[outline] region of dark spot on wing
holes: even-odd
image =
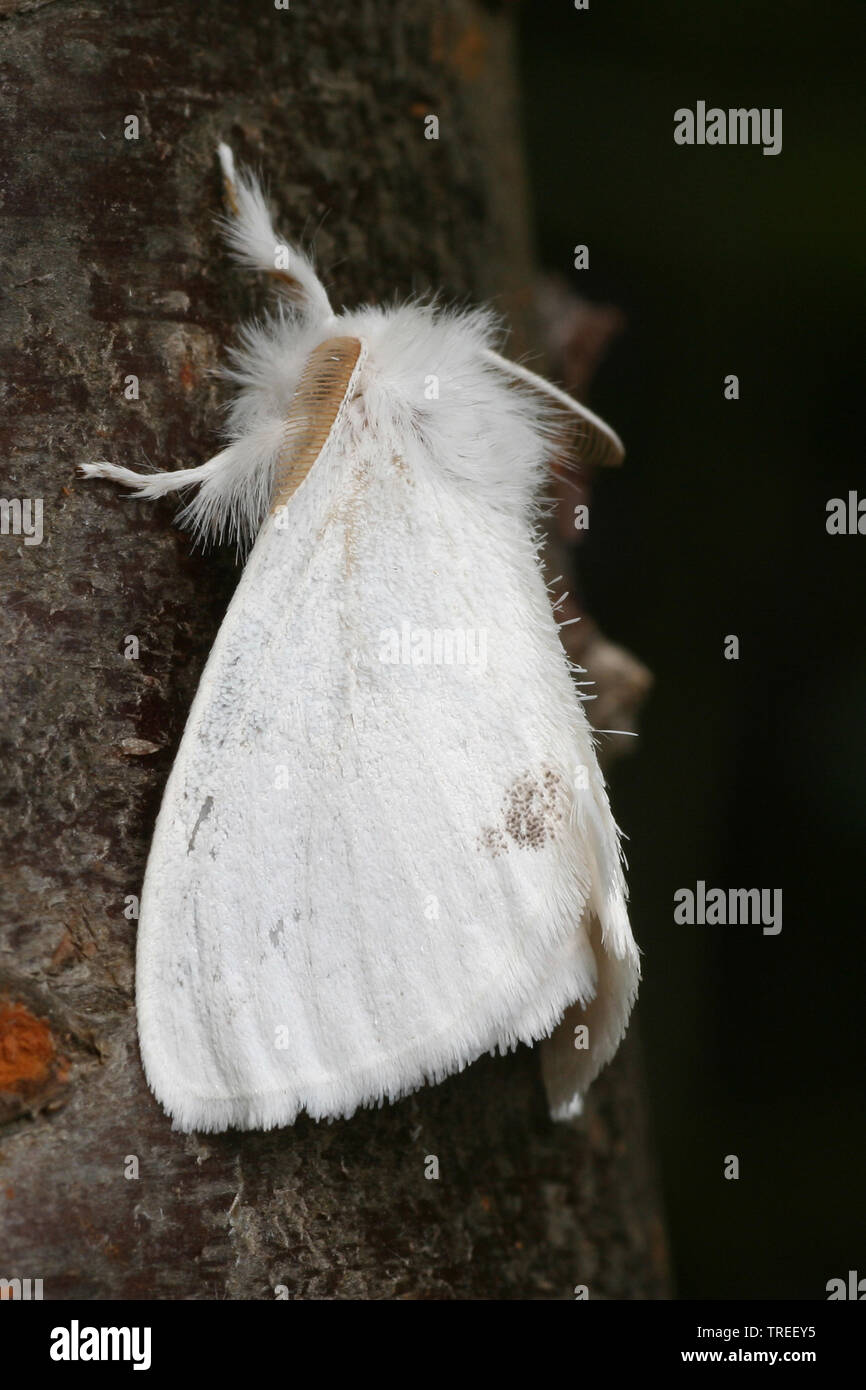
[[[207,796],[201,807],[190,839],[188,843],[188,854],[193,849],[198,831],[201,825],[210,815],[213,805],[213,797]]]
[[[478,849],[495,857],[509,849],[509,841],[520,848],[540,848],[555,837],[557,824],[563,819],[565,807],[562,778],[552,768],[544,768],[540,776],[528,772],[516,777],[502,798],[501,825],[483,827],[478,837]]]

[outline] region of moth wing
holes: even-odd
[[[575,1000],[589,1005],[597,990],[600,964],[585,922],[596,913],[610,954],[634,964],[615,837],[586,719],[576,698],[533,547],[522,520],[477,507],[412,449],[401,455],[380,433],[338,421],[285,505],[264,524],[208,660],[160,810],[142,896],[138,949],[139,1032],[146,1074],[155,1093],[183,1129],[265,1128],[291,1123],[302,1108],[315,1117],[335,1117],[449,1075],[488,1050],[545,1037]]]
[[[628,950],[622,956],[609,949],[602,939],[599,921],[589,912],[581,925],[580,934],[589,937],[598,970],[596,993],[588,1004],[578,1002],[571,1004],[551,1034],[541,1045],[541,1066],[551,1116],[556,1120],[568,1120],[582,1113],[585,1093],[599,1072],[614,1056],[625,1033],[638,986],[640,972],[637,952]]]

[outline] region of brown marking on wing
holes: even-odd
[[[540,777],[528,772],[515,778],[503,797],[501,812],[502,826],[484,826],[478,837],[478,849],[494,858],[507,850],[509,838],[519,848],[541,848],[547,841],[556,838],[557,824],[563,819],[565,806],[565,792],[562,777],[550,767],[542,769]]]

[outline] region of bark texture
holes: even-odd
[[[568,1128],[548,1121],[535,1052],[483,1060],[439,1087],[331,1126],[306,1121],[269,1135],[178,1136],[147,1089],[137,1055],[133,993],[134,923],[123,914],[128,895],[138,894],[157,807],[195,686],[237,575],[232,555],[197,555],[173,525],[174,504],[138,504],[109,485],[78,481],[76,463],[101,456],[133,466],[199,463],[214,451],[223,387],[207,374],[261,292],[226,259],[214,221],[221,199],[213,148],[220,137],[265,171],[286,237],[316,232],[318,262],[338,304],[438,288],[451,298],[491,298],[515,326],[514,351],[531,346],[532,283],[507,7],[387,0],[276,7],[104,0],[56,5],[0,3],[2,196],[0,239],[3,496],[44,500],[42,544],[2,535],[3,911],[0,939],[0,1277],[43,1278],[45,1298],[273,1298],[278,1287],[303,1298],[570,1298],[579,1283],[598,1299],[666,1296],[664,1244],[648,1154],[636,1046],[631,1040],[593,1092],[585,1119]],[[425,115],[440,118],[439,140],[424,139]],[[439,1180],[424,1178],[427,1155],[439,1158]],[[128,115],[139,117],[139,139],[123,136]],[[139,378],[139,400],[124,396],[129,376]]]

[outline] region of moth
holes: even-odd
[[[552,1113],[558,1119],[580,1113],[583,1092],[620,1043],[637,989],[640,958],[630,930],[620,844],[582,700],[565,654],[539,559],[541,501],[551,456],[574,425],[583,462],[616,462],[624,451],[615,433],[575,399],[498,352],[494,317],[420,302],[335,312],[308,256],[277,238],[261,186],[221,144],[229,244],[243,264],[271,275],[281,296],[271,316],[244,329],[226,372],[235,387],[224,448],[202,466],[143,474],[104,461],[83,465],[84,474],[123,483],[143,499],[196,488],[178,519],[197,535],[252,547],[202,676],[162,801],[142,889],[137,944],[137,1011],[142,1062],[151,1088],[180,1130],[264,1129],[291,1124],[300,1112],[330,1120],[439,1081],[484,1054],[549,1038],[543,1066]]]

